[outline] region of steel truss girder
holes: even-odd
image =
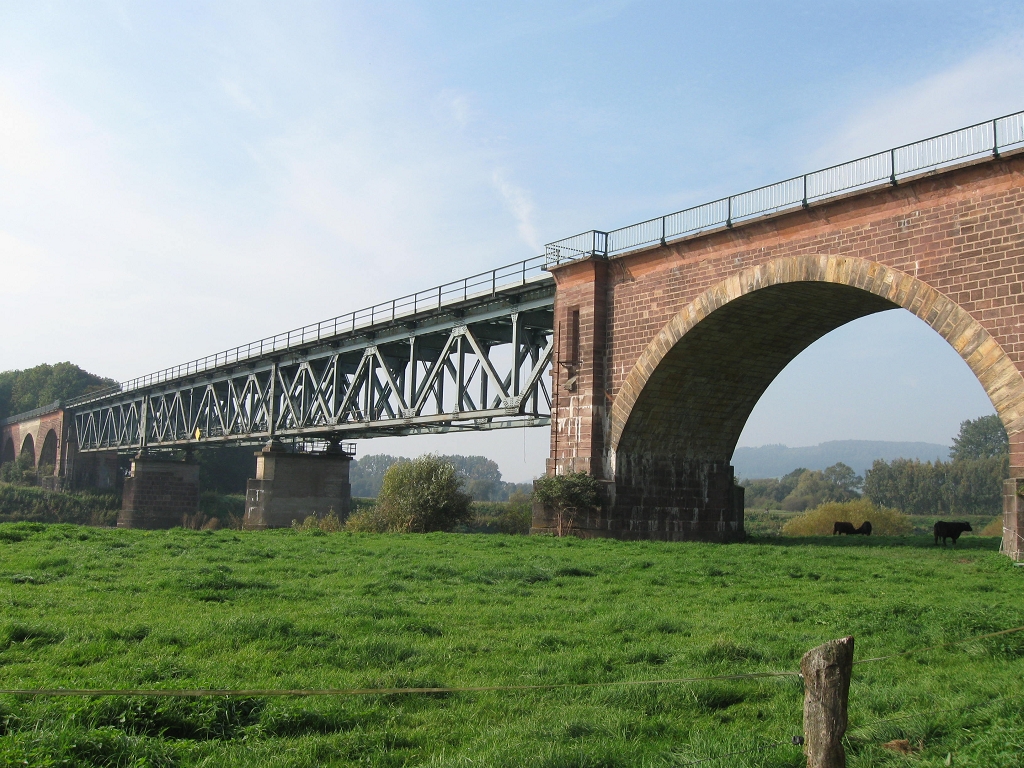
[[[532,286],[530,294],[453,312],[446,316],[414,320],[353,339],[329,343],[143,389],[113,395],[75,407],[74,419],[80,451],[175,447],[215,443],[249,444],[275,437],[305,436],[332,439],[490,429],[549,424],[551,399],[546,373],[550,371],[554,340],[552,316],[553,288]]]

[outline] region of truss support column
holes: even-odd
[[[465,365],[466,361],[465,346],[465,338],[464,334],[460,334],[457,340],[457,380],[456,384],[457,392],[456,412],[460,413],[465,410]]]
[[[509,392],[511,396],[515,397],[520,395],[520,382],[521,376],[520,371],[523,360],[523,356],[520,349],[521,345],[521,330],[520,313],[517,311],[512,313],[512,340],[511,344],[512,352],[512,366],[510,386]]]
[[[268,426],[267,433],[271,440],[275,435],[276,414],[276,384],[278,376],[278,366],[276,362],[272,364],[268,391],[267,414]]]
[[[417,386],[417,379],[416,338],[415,336],[410,336],[409,341],[408,388],[408,392],[406,400],[410,407],[415,407],[418,395]]]
[[[149,401],[149,394],[143,396],[141,404],[141,411],[139,417],[139,440],[140,450],[145,451],[148,440],[148,423]]]
[[[289,453],[278,442],[270,442],[256,454],[257,462],[256,478],[248,480],[243,527],[248,530],[289,527],[293,520],[303,520],[312,514],[321,518],[333,512],[342,521],[346,519],[350,511],[351,489],[349,481],[349,468],[352,457],[334,446],[326,452],[317,454]]]

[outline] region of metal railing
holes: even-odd
[[[1024,112],[1019,112],[924,140],[904,145],[844,163],[608,232],[589,231],[545,245],[548,266],[590,257],[602,258],[655,244],[661,244],[722,227],[728,228],[744,220],[801,207],[839,195],[881,184],[897,184],[901,178],[987,155],[998,157],[1001,150],[1024,146]]]
[[[400,319],[473,299],[496,295],[500,292],[550,278],[545,269],[545,256],[536,256],[528,259],[442,285],[268,337],[120,383],[116,387],[91,393],[69,401],[67,405],[74,405],[194,375],[223,366],[260,358],[271,353],[288,351],[313,343]]]
[[[113,388],[81,397],[67,403],[71,406],[113,394],[142,388],[291,349],[413,315],[545,279],[547,267],[586,258],[602,258],[655,244],[665,243],[760,216],[800,207],[853,191],[887,183],[895,186],[902,177],[940,168],[984,155],[999,157],[1000,150],[1024,146],[1024,115],[1023,111],[854,160],[608,232],[591,230],[545,245],[545,254],[312,324],[124,382]]]

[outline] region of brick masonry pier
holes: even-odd
[[[632,538],[726,540],[742,538],[742,502],[733,487],[730,459],[746,419],[769,384],[796,355],[829,331],[865,315],[892,309],[910,311],[947,340],[977,376],[1011,436],[1011,476],[1024,478],[1024,157],[1020,154],[927,175],[884,189],[862,193],[612,258],[595,257],[554,267],[556,338],[550,472],[584,471],[605,482],[604,509],[576,522],[579,534]],[[1019,498],[1007,483],[1004,548],[1016,556],[1021,551]],[[534,530],[550,530],[550,511],[536,510]]]
[[[199,466],[189,461],[176,461],[140,455],[132,461],[130,474],[124,481],[122,508],[116,525],[120,528],[163,529],[181,526],[186,515],[194,515],[198,512],[199,492]]]

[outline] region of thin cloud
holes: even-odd
[[[504,200],[507,209],[513,216],[517,223],[517,230],[520,237],[535,253],[539,253],[542,249],[533,220],[533,216],[535,207],[531,197],[527,191],[509,182],[506,178],[503,171],[499,169],[494,171],[492,178],[494,186],[499,192]]]
[[[1023,109],[1020,85],[1024,78],[1024,40],[1016,37],[998,41],[985,50],[974,54],[951,67],[885,95],[857,110],[816,153],[818,164],[829,164],[878,151],[894,145],[911,142]]]

